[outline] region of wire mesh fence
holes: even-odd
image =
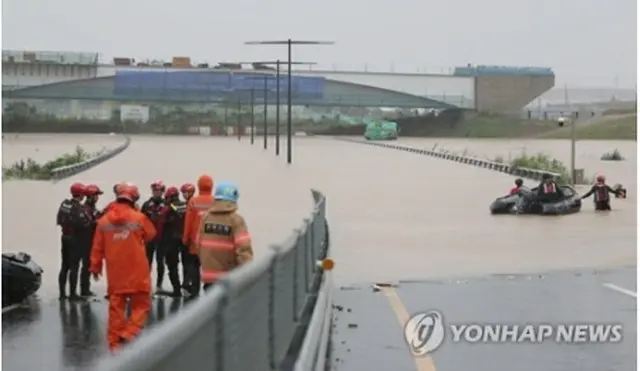
[[[121,371],[169,371],[194,369],[203,369],[217,371],[235,371],[239,370],[266,371],[279,369],[301,344],[300,333],[305,331],[304,319],[313,307],[323,273],[316,263],[326,257],[329,245],[329,235],[326,214],[326,199],[319,191],[311,190],[315,203],[312,213],[284,244],[269,247],[268,252],[253,262],[232,272],[196,301],[186,307],[180,315],[174,316],[158,327],[151,329],[117,356],[106,359],[99,365],[98,370]]]

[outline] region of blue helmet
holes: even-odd
[[[215,200],[228,201],[235,203],[237,203],[239,196],[238,188],[236,184],[232,182],[217,182],[216,184],[214,196]]]

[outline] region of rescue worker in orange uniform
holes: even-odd
[[[91,297],[96,295],[90,290],[90,275],[89,270],[91,249],[97,221],[101,217],[101,212],[97,209],[96,204],[100,196],[104,193],[96,184],[89,184],[84,188],[85,201],[83,205],[83,208],[88,224],[82,231],[81,243],[82,255],[81,259],[82,267],[80,271],[80,296],[87,297]]]
[[[216,185],[215,196],[215,203],[202,218],[197,238],[198,243],[198,253],[201,265],[201,277],[206,291],[217,279],[229,271],[252,260],[253,254],[250,235],[243,217],[237,212],[238,208],[237,202],[239,195],[236,185],[230,182],[221,182]]]
[[[91,272],[97,281],[102,274],[102,264],[104,259],[106,264],[107,282],[107,291],[109,303],[107,338],[110,350],[115,351],[124,343],[131,341],[139,334],[146,322],[151,306],[151,281],[150,268],[147,260],[145,244],[154,238],[156,231],[154,227],[147,217],[134,208],[134,204],[139,198],[139,192],[136,186],[130,185],[122,189],[115,203],[105,215],[98,222],[93,243],[91,255]],[[131,316],[126,316],[126,306],[128,300]]]
[[[113,186],[113,190],[115,198],[117,199],[117,198],[119,194],[126,186],[131,185],[131,184],[125,182],[121,182],[121,183],[116,184]],[[116,204],[116,200],[111,202],[103,209],[102,214],[104,215],[109,209],[112,205]],[[138,205],[136,203],[135,208],[139,209]]]
[[[582,199],[588,198],[589,196],[594,195],[594,205],[596,211],[600,211],[611,210],[609,193],[615,194],[617,197],[618,193],[608,185],[606,183],[606,179],[602,174],[596,177],[596,182],[586,194],[582,196]]]
[[[214,204],[214,199],[212,195],[213,183],[213,179],[207,175],[201,175],[197,182],[198,190],[198,195],[193,197],[188,201],[182,240],[183,244],[188,247],[188,255],[189,259],[187,272],[185,272],[186,280],[188,284],[187,291],[192,296],[198,295],[200,291],[200,264],[197,249],[196,238],[198,234],[198,230],[202,217]]]

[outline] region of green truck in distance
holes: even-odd
[[[366,140],[396,140],[398,137],[398,125],[396,122],[388,121],[383,121],[379,122],[369,121],[366,125],[364,136]]]

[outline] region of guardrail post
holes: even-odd
[[[222,336],[216,336],[216,342],[213,346],[216,348],[216,370],[221,371],[225,371],[225,358],[226,348],[223,334],[225,333],[225,320],[224,316],[229,300],[228,296],[229,294],[229,282],[222,280],[219,284],[223,286],[224,294],[221,300],[220,306],[219,306],[214,318],[216,331],[216,332]]]
[[[268,315],[269,349],[269,358],[270,368],[273,370],[277,370],[276,359],[275,330],[275,277],[281,249],[276,246],[270,246],[270,248],[274,253],[269,269],[269,311]]]
[[[298,293],[298,288],[299,284],[297,279],[298,275],[299,266],[298,261],[298,257],[300,246],[301,234],[301,230],[295,230],[296,236],[294,251],[293,277],[293,311],[294,319],[293,317],[294,322],[299,321],[298,304],[300,299]]]
[[[313,237],[314,217],[311,219],[305,219],[304,222],[307,227],[304,240],[305,241],[304,246],[305,272],[304,276],[305,284],[305,292],[309,292],[311,287],[310,277],[313,273],[315,271],[314,266],[314,260],[317,259],[314,255],[314,242]]]

